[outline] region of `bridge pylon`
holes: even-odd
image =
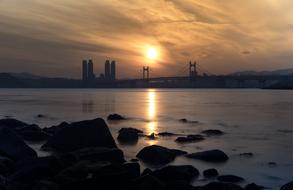
[[[148,82],[150,74],[150,70],[149,66],[143,66],[143,80],[147,80]]]

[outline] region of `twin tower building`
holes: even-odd
[[[82,80],[86,83],[93,83],[98,80],[111,81],[117,80],[116,79],[116,63],[115,61],[111,61],[111,64],[109,60],[106,60],[105,65],[105,69],[104,74],[100,74],[100,76],[98,79],[94,73],[94,65],[92,60],[83,60],[82,65]]]

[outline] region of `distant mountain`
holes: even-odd
[[[21,73],[6,73],[14,77],[22,79],[36,79],[47,78],[49,77],[45,77],[36,75],[30,73],[26,73],[25,72]]]
[[[262,75],[264,76],[269,75],[275,75],[290,76],[292,75],[293,77],[293,68],[289,69],[284,69],[272,71],[244,71],[236,72],[229,75],[245,76],[249,76]]]

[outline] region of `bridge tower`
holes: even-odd
[[[189,65],[189,76],[192,80],[193,79],[197,77],[197,65],[196,60],[193,64],[190,60]]]
[[[143,79],[145,80],[149,80],[149,76],[150,70],[149,66],[143,66]]]

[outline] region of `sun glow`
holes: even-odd
[[[147,53],[146,54],[147,58],[153,60],[157,59],[158,55],[158,52],[156,48],[152,47],[151,47],[147,49]]]

